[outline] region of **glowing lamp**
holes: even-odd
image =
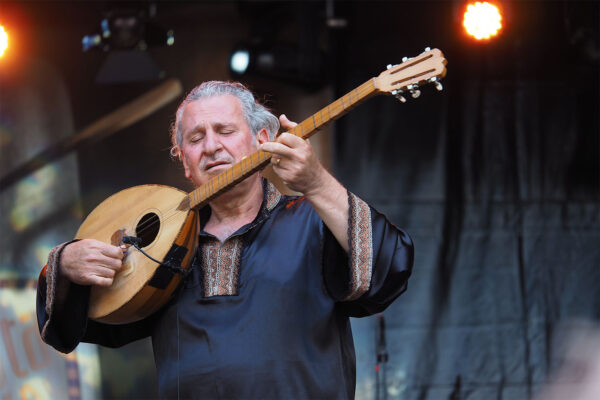
[[[244,49],[237,49],[232,55],[230,59],[230,65],[231,71],[235,73],[240,75],[244,74],[247,70],[249,66],[250,62],[250,55],[248,50]]]
[[[476,40],[488,39],[496,35],[502,27],[502,17],[498,8],[493,4],[486,2],[474,2],[476,3],[469,4],[463,18],[463,25],[469,35],[473,36]]]
[[[1,58],[8,45],[8,36],[4,29],[4,27],[0,25],[0,56]]]

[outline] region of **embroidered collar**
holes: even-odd
[[[280,202],[283,196],[271,182],[264,178],[262,179],[263,191],[263,200],[259,211],[255,219],[250,223],[243,226],[230,236],[231,237],[241,234],[252,228],[269,217],[270,213]],[[204,231],[203,229],[211,214],[211,209],[209,205],[207,205],[199,210],[200,220],[200,236],[214,236]]]

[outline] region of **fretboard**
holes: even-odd
[[[265,167],[270,162],[271,152],[257,151],[249,155],[209,181],[188,194],[190,204],[190,208],[201,207],[205,205],[213,199],[249,176]],[[375,79],[371,79],[301,122],[289,132],[304,139],[308,138],[320,130],[330,122],[342,116],[363,101],[378,93],[375,83]]]

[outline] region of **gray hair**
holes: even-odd
[[[239,99],[245,119],[255,139],[259,131],[264,128],[268,131],[269,137],[272,141],[280,126],[278,118],[256,100],[252,92],[239,82],[207,81],[197,86],[191,90],[179,106],[176,112],[176,118],[170,129],[170,133],[172,145],[170,153],[174,157],[180,157],[180,151],[183,141],[183,135],[181,130],[182,116],[186,106],[191,102],[205,98],[224,95],[232,95]]]

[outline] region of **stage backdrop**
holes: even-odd
[[[342,182],[410,233],[415,243],[415,268],[406,293],[384,312],[388,358],[385,374],[387,398],[415,399],[530,399],[559,365],[566,334],[598,319],[600,313],[599,268],[600,263],[599,96],[598,22],[580,27],[577,42],[568,28],[569,9],[564,3],[513,2],[511,24],[497,42],[481,45],[458,41],[451,27],[444,28],[443,19],[453,14],[452,4],[432,3],[430,8],[404,5],[401,10],[404,17],[428,24],[395,24],[399,9],[395,3],[356,4],[351,11],[353,28],[339,43],[339,63],[353,68],[339,68],[338,89],[340,96],[403,55],[411,56],[422,50],[414,43],[442,48],[449,60],[444,92],[423,88],[421,97],[402,104],[393,98],[374,98],[338,122],[334,146],[336,173]],[[358,398],[372,399],[377,392],[375,365],[379,335],[377,318],[354,321],[359,363]],[[598,16],[597,4],[580,4],[582,12]],[[386,46],[371,45],[387,37]],[[590,52],[576,44],[592,45]]]

